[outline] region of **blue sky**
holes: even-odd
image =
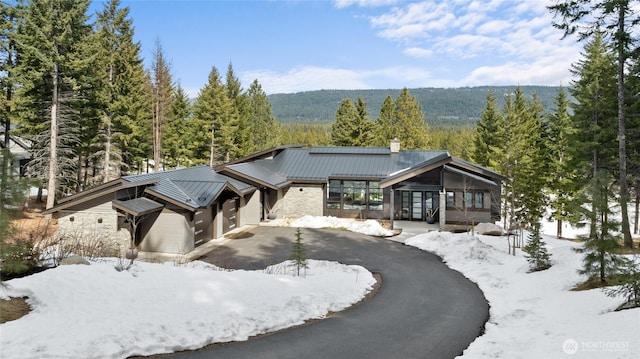
[[[140,41],[147,66],[158,38],[169,61],[174,79],[194,98],[205,83],[213,65],[224,75],[230,62],[245,89],[257,78],[267,94],[326,89],[374,89],[432,87],[455,87],[489,85],[568,85],[572,79],[569,69],[571,64],[579,59],[583,44],[572,38],[561,40],[562,32],[552,27],[552,16],[545,7],[552,0],[437,0],[415,1],[404,0],[266,1],[122,0],[122,6],[129,6],[135,29],[136,40]],[[92,10],[101,9],[101,2],[94,1]]]

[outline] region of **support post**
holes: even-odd
[[[439,227],[440,231],[444,231],[446,222],[446,190],[443,188],[439,193]]]

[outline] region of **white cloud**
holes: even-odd
[[[385,83],[388,88],[417,87],[423,87],[429,84],[432,77],[431,73],[426,69],[414,67],[392,67],[370,70],[355,70],[306,66],[294,68],[285,73],[259,70],[242,72],[239,76],[242,83],[250,83],[257,78],[266,94],[283,93],[292,93],[314,89],[364,89],[383,88]]]
[[[416,58],[426,58],[430,57],[433,53],[433,51],[432,50],[418,47],[412,47],[404,49],[403,52],[405,55]]]
[[[375,7],[391,5],[396,4],[399,0],[334,0],[333,2],[335,7],[340,9],[345,8],[352,6],[367,7]]]
[[[568,86],[573,79],[569,69],[571,63],[571,59],[567,59],[559,63],[557,58],[543,58],[533,63],[523,62],[509,62],[501,65],[493,66],[484,66],[476,68],[466,77],[460,82],[467,86],[494,85],[535,85]]]

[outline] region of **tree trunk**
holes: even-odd
[[[561,219],[557,219],[557,238],[560,239],[562,238],[562,225],[563,223]]]
[[[634,231],[635,234],[639,234],[639,229],[640,201],[640,189],[636,188],[635,212]]]
[[[103,173],[103,182],[105,183],[110,180],[110,165],[111,143],[111,119],[109,119],[109,124],[108,122],[106,128],[105,141],[105,153]]]
[[[58,129],[58,100],[59,102],[58,93],[58,81],[59,75],[58,64],[54,62],[52,72],[52,99],[50,117],[50,153],[48,177],[47,196],[46,209],[51,208],[55,203],[56,184],[58,164],[57,153]]]
[[[214,164],[214,154],[215,134],[215,130],[212,126],[211,133],[210,154],[210,162],[209,166],[213,168]]]
[[[621,227],[624,240],[624,246],[627,248],[633,248],[633,241],[631,236],[628,212],[629,192],[627,177],[626,140],[625,117],[625,106],[624,67],[626,56],[624,43],[620,37],[618,47],[618,61],[617,65],[618,87],[618,133],[619,155],[619,174],[620,202],[622,218]],[[625,7],[619,5],[618,14],[618,34],[625,35]]]

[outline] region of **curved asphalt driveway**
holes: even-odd
[[[382,275],[382,284],[378,293],[368,301],[323,320],[304,326],[254,338],[248,341],[217,345],[196,351],[178,353],[173,356],[184,358],[438,358],[452,358],[460,354],[480,333],[488,316],[488,304],[479,288],[459,273],[451,270],[435,255],[403,244],[346,231],[313,229],[301,229],[308,259],[334,260],[347,264],[358,264]],[[200,259],[223,267],[256,269],[285,260],[291,251],[291,244],[295,237],[295,229],[284,227],[257,227],[236,237]]]

